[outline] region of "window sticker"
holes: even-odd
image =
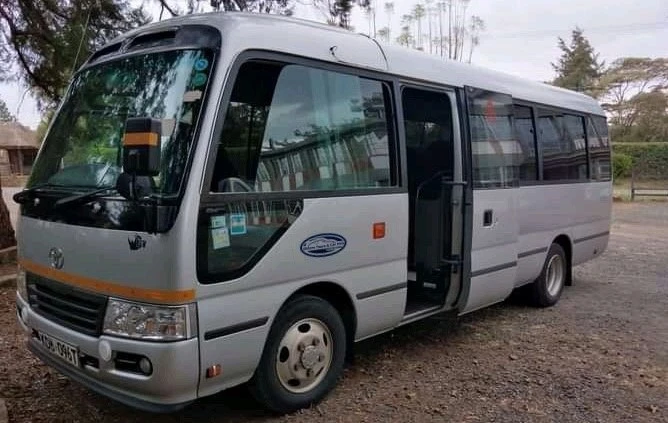
[[[207,59],[202,58],[198,60],[197,60],[194,65],[194,69],[197,71],[202,71],[209,67],[209,63]]]
[[[243,235],[247,233],[246,219],[246,215],[242,213],[235,214],[230,214],[230,235]]]
[[[204,86],[207,80],[207,75],[204,73],[196,73],[193,77],[193,84],[195,87]]]
[[[225,215],[220,215],[216,216],[211,216],[211,228],[213,229],[222,227],[226,227],[226,219]]]
[[[211,229],[211,233],[213,244],[213,249],[216,250],[229,247],[230,245],[230,239],[228,230],[229,229],[225,226],[213,229]]]

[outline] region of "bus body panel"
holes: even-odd
[[[175,297],[166,303],[182,303],[194,301],[194,293],[193,280],[178,274],[178,264],[181,260],[190,261],[190,257],[179,255],[175,233],[156,235],[127,231],[109,230],[51,222],[32,218],[20,217],[17,230],[22,238],[31,241],[18,243],[18,256],[21,263],[29,271],[82,288],[121,298],[152,302],[161,302],[158,295],[152,301],[151,292]],[[62,250],[63,263],[61,269],[54,269],[50,260],[50,252],[53,248]],[[188,293],[188,299],[179,301],[177,292]],[[141,247],[134,249],[129,245],[134,242],[140,242]],[[178,257],[174,260],[168,260],[167,257]]]
[[[301,288],[313,283],[328,282],[342,287],[351,299],[356,313],[355,339],[361,339],[395,327],[403,317],[405,302],[406,263],[407,247],[403,241],[408,235],[407,194],[390,194],[375,196],[305,199],[303,211],[282,237],[248,273],[236,280],[214,284],[201,284],[198,288],[198,299],[201,372],[200,395],[205,395],[250,378],[261,356],[266,336],[279,309],[290,296]],[[307,239],[320,233],[334,233],[346,239],[346,246],[339,253],[326,257],[310,257],[302,252],[300,246]],[[222,377],[207,380],[204,369],[219,363],[223,369]],[[385,238],[373,239],[373,223],[385,222]],[[224,336],[210,337],[256,322],[253,328]]]

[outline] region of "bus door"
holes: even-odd
[[[434,90],[407,86],[402,89],[402,103],[405,138],[406,170],[409,192],[408,298],[405,312],[407,316],[443,307],[453,286],[458,292],[460,268],[460,253],[462,230],[462,208],[461,158],[456,109],[455,94],[444,90]]]
[[[484,307],[503,300],[511,293],[515,285],[517,270],[517,245],[519,233],[519,224],[516,211],[518,206],[516,200],[519,184],[519,164],[523,158],[522,148],[514,133],[513,126],[513,98],[509,95],[470,87],[466,87],[467,110],[470,129],[473,190],[473,218],[471,248],[471,279],[465,306],[460,310],[464,313]]]

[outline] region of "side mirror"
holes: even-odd
[[[125,173],[135,176],[157,176],[160,171],[161,137],[161,121],[156,119],[140,117],[138,118],[130,118],[126,120],[124,137],[123,138],[123,169]]]

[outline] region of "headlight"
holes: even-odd
[[[26,278],[26,274],[24,270],[19,266],[17,271],[16,282],[17,291],[23,300],[27,301],[29,300],[27,290]]]
[[[192,338],[197,334],[196,313],[195,304],[190,304],[178,306],[162,306],[132,302],[110,298],[108,302],[104,321],[103,332],[109,335],[155,341],[174,341]]]

